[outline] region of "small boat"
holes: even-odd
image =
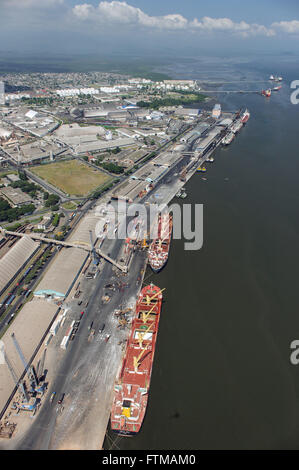
[[[205,167],[198,167],[197,170],[197,172],[206,172],[207,171]]]
[[[269,80],[277,82],[281,82],[283,79],[282,77],[278,76],[276,76],[270,75]]]
[[[280,86],[277,86],[273,88],[273,91],[278,91],[282,88],[281,84]]]
[[[261,94],[266,97],[270,97],[271,95],[271,89],[266,89],[268,90],[262,90]]]

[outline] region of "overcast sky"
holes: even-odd
[[[299,43],[299,0],[249,0],[245,2],[238,0],[138,0],[119,1],[71,0],[0,0],[0,51],[70,53],[126,54],[130,55],[146,53],[152,54],[185,53],[189,55],[204,51],[216,51],[220,54],[251,52],[257,50],[264,52],[298,51]]]

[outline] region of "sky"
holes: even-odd
[[[126,1],[118,0],[0,0],[0,52],[20,54],[31,52],[39,54],[84,54],[138,56],[146,55],[163,56],[179,54],[191,56],[199,52],[214,53],[221,55],[262,52],[299,52],[299,0],[252,0],[245,2],[238,0],[131,0]]]

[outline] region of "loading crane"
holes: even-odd
[[[93,264],[98,265],[100,260],[99,261],[99,257],[95,249],[92,236],[92,232],[93,231],[89,230],[90,240],[90,246],[91,252],[93,259]]]
[[[4,358],[9,370],[13,380],[15,384],[18,388],[23,401],[27,404],[29,403],[29,397],[23,381],[19,382],[17,375],[15,371],[5,352],[4,353]]]
[[[38,366],[36,372],[37,377],[39,382],[41,381],[44,375],[44,366],[46,353],[47,349],[44,349],[44,351],[41,359],[38,364]]]
[[[27,372],[28,379],[29,379],[32,391],[36,391],[38,387],[38,382],[35,371],[33,366],[29,366],[29,365],[26,360],[18,342],[16,338],[14,333],[12,333],[11,337],[12,337],[15,347],[25,368],[25,372]]]

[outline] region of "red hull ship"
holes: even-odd
[[[120,374],[114,388],[114,397],[110,419],[111,429],[118,434],[124,436],[132,436],[138,433],[142,425],[147,406],[149,390],[157,336],[162,302],[162,290],[158,287],[152,284],[143,288],[140,293],[136,306],[136,311],[134,316],[125,354],[122,365]]]
[[[250,114],[247,108],[243,114],[242,113],[241,120],[243,124],[247,123],[247,122],[250,117]]]
[[[158,229],[157,238],[154,239],[149,248],[148,255],[149,264],[154,272],[159,272],[165,265],[168,259],[171,239],[173,222],[173,217],[168,213],[164,214],[160,214],[158,217]]]

